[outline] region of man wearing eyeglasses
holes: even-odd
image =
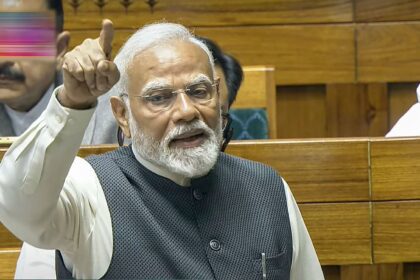
[[[285,181],[273,170],[263,165],[224,154],[219,151],[222,139],[222,125],[218,91],[218,80],[214,78],[213,58],[206,46],[181,25],[167,23],[155,24],[140,29],[126,43],[112,63],[110,56],[113,33],[112,23],[105,19],[99,39],[87,40],[64,57],[64,86],[55,90],[55,95],[33,132],[22,137],[11,147],[0,166],[0,219],[18,237],[36,246],[57,249],[57,278],[174,279],[324,279],[314,248],[294,199]],[[83,159],[76,157],[82,136],[99,96],[111,89],[119,94],[111,99],[114,114],[125,136],[132,139],[132,145],[120,148],[110,153]]]

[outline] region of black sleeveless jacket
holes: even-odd
[[[263,265],[266,273],[266,279],[289,279],[293,252],[291,231],[285,193],[281,178],[276,172],[267,166],[221,153],[215,167],[204,177],[192,180],[191,187],[182,187],[173,182],[150,171],[138,163],[129,146],[103,155],[88,157],[88,161],[94,169],[103,188],[110,211],[113,231],[113,254],[109,268],[103,278],[112,279],[263,279]],[[58,251],[57,258],[57,278],[71,278],[71,274],[66,270]],[[266,256],[262,262],[262,253]]]

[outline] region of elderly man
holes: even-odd
[[[0,216],[3,223],[20,238],[37,246],[57,249],[57,277],[101,278],[176,279],[324,279],[311,241],[294,199],[286,183],[271,169],[263,165],[224,154],[219,152],[222,137],[220,109],[218,94],[218,81],[214,79],[214,68],[212,56],[207,47],[180,25],[166,23],[150,25],[136,32],[123,47],[113,62],[109,61],[113,34],[112,22],[104,21],[100,37],[95,40],[87,40],[64,57],[64,86],[57,90],[46,111],[31,131],[23,136],[9,149],[0,166]],[[110,153],[85,159],[75,157],[86,126],[93,112],[98,97],[113,87],[121,96],[112,98],[112,105],[115,116],[126,137],[132,138],[132,146],[120,148]]]

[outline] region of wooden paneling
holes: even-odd
[[[372,139],[371,146],[371,164],[372,200],[387,200],[420,199],[420,190],[419,186],[420,178],[420,139],[394,141],[379,139],[378,140]]]
[[[388,21],[420,20],[420,1],[414,0],[354,0],[355,6],[355,20],[358,22],[365,22]]]
[[[373,202],[373,241],[374,259],[375,263],[407,262],[420,260],[420,240],[419,236],[420,228],[420,201],[404,201],[398,202],[395,201],[391,202]]]
[[[277,138],[304,138],[327,137],[326,131],[325,92],[325,86],[281,86],[277,88]]]
[[[12,234],[10,233],[8,229],[4,227],[4,225],[0,223],[0,250],[2,250],[5,248],[20,248],[22,242],[18,239]],[[1,156],[0,158],[1,160]]]
[[[344,201],[369,201],[368,162],[368,146],[366,140],[350,140],[346,141],[332,140],[313,141],[309,140],[299,141],[280,141],[236,141],[229,145],[227,151],[232,154],[245,158],[265,163],[277,169],[289,184],[298,202],[321,202]]]
[[[14,279],[14,275],[15,271],[16,263],[19,256],[19,250],[3,250],[1,251],[0,252],[0,279]]]
[[[274,65],[276,70],[276,84],[306,84],[336,82],[350,82],[354,81],[355,66],[354,61],[355,52],[353,43],[354,39],[353,27],[349,25],[321,25],[317,26],[305,25],[291,26],[250,27],[226,28],[204,28],[196,29],[197,34],[214,39],[225,50],[238,58],[243,65],[254,65],[259,64]]]
[[[403,116],[408,109],[417,102],[416,89],[419,83],[392,83],[388,85],[389,107],[389,127],[392,128],[398,120],[399,118]]]
[[[341,280],[356,280],[354,279],[361,280],[404,280],[403,275],[403,264],[386,264],[372,265],[374,264],[368,265],[351,265],[341,266]]]
[[[338,22],[350,22],[353,18],[353,7],[352,0],[319,0],[315,1],[297,0],[280,1],[276,0],[232,0],[228,1],[220,0],[158,0],[152,14],[146,1],[133,1],[126,14],[120,1],[112,0],[104,7],[101,15],[98,7],[91,1],[84,1],[75,14],[68,1],[64,1],[65,16],[66,20],[65,29],[94,29],[99,27],[103,17],[113,20],[117,28],[137,28],[143,24],[163,20],[178,22],[188,26],[222,26],[245,25],[259,25],[293,23],[315,23]]]
[[[322,265],[335,264],[372,263],[370,219],[370,208],[369,203],[324,203],[322,204],[300,204],[299,207],[301,211],[315,248],[320,261]]]
[[[420,263],[408,263],[404,264],[404,280],[416,280],[420,279]]]
[[[420,80],[420,22],[415,23],[363,24],[357,26],[358,70],[358,82],[382,82],[405,81],[416,81]]]
[[[327,85],[326,97],[327,109],[327,124],[328,136],[333,137],[366,136],[382,136],[386,134],[388,130],[388,104],[387,85],[383,84],[335,84]]]
[[[334,265],[330,266],[322,266],[323,273],[326,280],[340,280],[340,266]]]
[[[276,70],[276,84],[298,84],[346,82],[354,82],[355,69],[354,60],[353,27],[348,25],[334,25],[309,26],[288,26],[207,28],[196,28],[195,33],[215,40],[227,52],[238,58],[242,65],[273,65]],[[94,38],[98,37],[99,31],[72,31],[71,45],[74,46],[82,42],[84,38],[90,37]],[[117,30],[113,44],[114,50],[118,50],[122,44],[133,31],[127,30]]]
[[[277,139],[277,115],[276,111],[277,99],[275,81],[275,71],[274,67],[260,66],[248,66],[250,67],[243,66],[243,73],[244,75],[242,84],[236,97],[236,99],[231,108],[261,108],[266,110],[268,119],[268,126],[269,138],[273,139]]]

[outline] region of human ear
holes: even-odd
[[[126,105],[124,101],[121,97],[113,96],[110,99],[112,110],[115,118],[125,137],[127,138],[131,138],[131,133],[129,127],[128,112],[128,108],[126,108]]]

